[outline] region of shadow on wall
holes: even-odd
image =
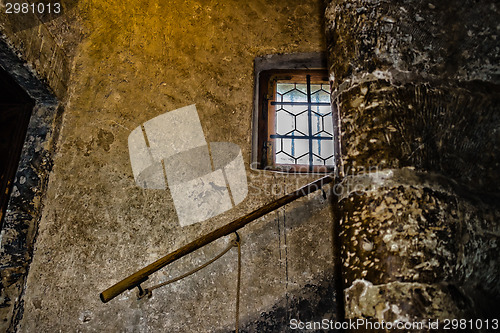
[[[261,333],[284,332],[294,332],[297,330],[292,329],[299,321],[306,322],[320,322],[325,319],[329,321],[337,321],[337,296],[336,289],[333,277],[333,271],[324,271],[324,275],[314,278],[311,282],[301,289],[290,292],[282,299],[274,305],[270,311],[261,313],[258,318],[251,318],[245,325],[239,329],[239,332],[246,333],[257,332]]]

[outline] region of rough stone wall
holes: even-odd
[[[62,108],[59,102],[51,93],[44,84],[37,79],[30,70],[4,42],[0,40],[0,66],[11,75],[15,82],[28,93],[34,104],[27,130],[26,139],[21,154],[17,172],[14,178],[11,194],[5,214],[2,218],[2,228],[0,236],[0,331],[7,331],[13,327],[12,323],[21,318],[23,306],[20,300],[23,294],[27,274],[32,258],[34,241],[41,213],[43,197],[52,163],[52,158],[59,127]]]
[[[427,1],[331,0],[326,11],[326,22],[333,100],[339,111],[340,125],[341,165],[344,175],[342,198],[339,203],[346,317],[383,321],[417,321],[435,318],[478,318],[497,314],[488,301],[499,297],[498,231],[500,176],[498,168],[500,162],[499,69],[498,23],[500,18],[497,6],[493,1],[456,1],[435,3]]]
[[[81,30],[73,10],[76,1],[62,1],[67,15],[6,14],[6,1],[0,1],[0,64],[27,93],[35,103],[18,169],[14,180],[13,191],[8,206],[1,232],[0,305],[0,331],[12,331],[23,314],[23,305],[22,298],[25,287],[27,274],[32,258],[34,243],[40,218],[48,176],[52,166],[52,160],[68,85],[70,80],[72,59],[77,44],[81,38]]]
[[[190,241],[310,181],[312,177],[287,176],[250,170],[251,126],[253,91],[253,59],[266,54],[321,51],[325,49],[322,21],[323,10],[321,1],[176,1],[86,1],[79,2],[51,24],[54,29],[65,31],[65,23],[74,19],[81,23],[83,40],[75,49],[59,142],[44,204],[34,255],[22,303],[24,313],[20,322],[15,318],[10,326],[22,332],[78,331],[83,332],[160,332],[231,331],[234,327],[236,252],[232,251],[210,267],[171,286],[155,291],[151,299],[137,301],[135,291],[127,292],[106,304],[100,303],[99,293],[119,280]],[[332,220],[331,197],[316,193],[273,213],[241,231],[243,264],[241,302],[241,326],[247,331],[273,332],[283,330],[291,319],[335,318],[335,296],[332,280]],[[127,138],[132,130],[155,116],[195,103],[207,142],[228,141],[241,146],[248,176],[249,192],[245,201],[236,208],[206,222],[184,227],[179,226],[169,191],[141,189],[135,184],[128,155]],[[226,237],[157,273],[144,286],[152,285],[183,273],[217,254],[231,239]],[[80,31],[60,35],[60,44],[70,46]],[[39,34],[32,38],[12,33],[11,40],[31,41],[34,46]],[[58,71],[56,66],[41,64],[42,68]]]

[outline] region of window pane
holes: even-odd
[[[315,113],[311,113],[312,128],[312,135],[319,133],[323,131],[323,118],[322,116]]]
[[[318,91],[322,89],[322,85],[320,84],[311,84],[311,93],[313,94]]]
[[[333,140],[313,140],[312,149],[313,147],[313,163],[321,165],[333,165],[333,155],[334,149]]]
[[[296,83],[295,86],[296,89],[300,91],[304,94],[307,94],[307,84],[302,84]]]
[[[312,113],[312,131],[314,136],[325,136],[332,137],[333,135],[333,121],[332,116],[333,115],[329,114],[322,116],[315,113]]]
[[[278,92],[276,97],[276,101],[281,102],[307,102],[307,87],[304,92],[303,86],[307,85],[297,84],[295,85],[296,87],[290,90],[290,84],[277,83],[277,90]],[[300,88],[298,90],[297,86]]]
[[[300,139],[283,139],[283,151],[289,155],[295,158],[297,158],[303,155],[308,153],[308,140]]]
[[[333,118],[332,114],[329,114],[323,117],[323,129],[329,136],[333,137]]]
[[[276,163],[279,164],[295,164],[295,160],[282,152],[280,152],[276,154]]]
[[[282,110],[284,110],[292,114],[297,115],[304,112],[307,112],[307,105],[292,105],[286,104],[288,105],[277,105],[277,109]]]
[[[301,139],[276,139],[283,143],[276,146],[276,163],[296,164],[295,162],[296,158],[301,160],[297,162],[300,164],[308,163],[308,160],[309,140]],[[305,163],[303,160],[305,155],[306,156]],[[278,146],[281,148],[278,151]]]
[[[294,116],[287,112],[282,110],[280,110],[276,112],[276,126],[275,130],[277,134],[284,135],[294,130],[295,129],[294,120]]]
[[[294,89],[295,88],[295,84],[291,83],[277,83],[277,93],[281,94],[285,94],[287,92]]]
[[[309,153],[307,153],[298,158],[296,164],[301,165],[309,165]]]
[[[315,90],[311,89],[311,101],[315,103],[320,103],[318,102],[325,103],[329,103],[330,101],[330,93],[324,90],[319,90],[313,91]]]
[[[311,107],[311,111],[324,115],[331,113],[331,106],[329,105],[324,106],[312,105]],[[328,102],[329,104],[329,101]]]
[[[297,125],[297,130],[303,133],[305,134],[303,135],[309,135],[309,128],[308,113],[307,111],[302,113],[296,117]]]

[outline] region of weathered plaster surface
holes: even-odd
[[[328,34],[331,78],[342,121],[341,132],[342,153],[346,168],[354,172],[370,167],[393,168],[408,166],[440,172],[467,183],[471,187],[492,192],[498,191],[500,184],[498,169],[500,165],[499,151],[500,133],[498,126],[500,119],[497,110],[499,92],[500,48],[497,41],[499,10],[493,1],[477,5],[475,1],[459,1],[443,4],[420,1],[395,2],[393,1],[332,1],[326,12],[326,23]]]
[[[389,317],[377,315],[378,320],[399,319],[408,321],[435,318],[468,317],[479,318],[489,311],[482,306],[483,299],[477,295],[498,295],[500,287],[498,283],[499,267],[497,260],[500,212],[497,207],[487,204],[476,198],[464,198],[454,190],[442,184],[430,182],[423,184],[405,175],[407,178],[388,179],[381,183],[373,182],[364,188],[367,182],[357,183],[357,189],[341,201],[341,245],[343,256],[343,282],[348,288],[346,292],[347,302],[346,315],[352,319],[364,313],[361,317],[373,317],[372,312],[392,302],[404,310]],[[368,281],[367,290],[371,290],[370,302],[360,297],[358,287],[353,287],[360,281]],[[407,298],[399,289],[393,290],[397,286],[411,289],[406,292],[414,296]],[[427,296],[416,295],[419,290],[427,290]],[[378,293],[380,288],[386,291]],[[418,300],[420,296],[427,300]],[[411,181],[400,182],[404,179]]]
[[[326,26],[331,42],[328,46],[330,58],[331,72],[335,78],[334,83],[335,88],[366,79],[370,80],[383,78],[394,82],[407,82],[440,80],[444,79],[452,81],[469,81],[478,80],[499,83],[499,71],[500,49],[498,45],[499,31],[498,23],[499,11],[498,4],[494,1],[477,2],[472,0],[454,0],[445,2],[413,0],[407,1],[373,0],[332,0],[326,11]]]
[[[189,332],[233,329],[236,280],[236,252],[232,251],[208,268],[171,286],[155,291],[151,299],[136,301],[135,291],[125,293],[107,304],[100,303],[98,293],[133,272],[194,239],[269,201],[310,181],[314,177],[296,177],[250,171],[251,127],[253,91],[253,61],[255,57],[273,53],[316,52],[325,49],[321,24],[322,2],[283,1],[167,1],[81,1],[58,19],[46,24],[46,29],[65,30],[65,22],[75,19],[79,28],[54,38],[61,47],[73,51],[75,65],[69,66],[70,78],[61,132],[41,219],[34,255],[23,300],[24,315],[18,327],[20,332],[80,331],[85,332]],[[331,197],[317,193],[294,203],[242,230],[243,271],[240,308],[242,327],[268,327],[262,331],[273,331],[284,324],[282,313],[288,318],[299,314],[306,319],[322,312],[333,317],[335,296],[329,275],[333,266]],[[207,142],[233,142],[241,147],[247,170],[249,189],[248,198],[235,209],[203,223],[180,227],[169,191],[141,189],[135,184],[128,155],[127,138],[133,129],[159,114],[195,103]],[[151,285],[183,273],[217,254],[230,241],[228,237],[212,244],[153,276],[144,286]],[[76,49],[72,45],[81,33],[84,38]],[[30,39],[11,32],[12,40]]]
[[[341,164],[345,179],[339,187],[345,188],[339,204],[341,239],[342,272],[345,294],[345,312],[347,318],[363,318],[380,321],[410,321],[434,318],[471,318],[499,316],[494,307],[480,305],[499,299],[498,267],[499,207],[500,121],[498,109],[499,83],[498,7],[494,2],[457,1],[437,3],[427,1],[339,0],[330,2],[325,13],[333,100],[339,111],[340,125]]]
[[[407,166],[442,173],[476,190],[491,192],[497,192],[500,188],[500,174],[498,170],[500,166],[500,115],[497,111],[500,100],[500,86],[487,83],[481,84],[474,83],[458,84],[454,87],[441,83],[408,83],[404,85],[393,85],[386,81],[379,80],[361,83],[339,95],[338,106],[343,125],[341,129],[341,137],[344,166],[347,173],[366,172],[371,168],[398,168]]]
[[[500,217],[500,212],[492,207],[477,200],[457,200],[458,193],[452,191],[448,192],[436,189],[432,186],[417,184],[380,184],[365,192],[353,193],[342,201],[342,209],[346,212],[341,222],[344,226],[341,245],[347,256],[343,265],[352,267],[347,274],[345,284],[350,285],[354,280],[366,278],[371,281],[418,281],[428,283],[450,280],[459,283],[466,281],[496,293],[500,292],[500,287],[496,280],[500,272],[495,260],[498,244],[499,231],[496,222]]]
[[[464,318],[476,314],[467,312],[469,305],[463,295],[459,303],[453,294],[455,291],[453,286],[441,285],[433,285],[418,283],[390,282],[392,283],[374,285],[366,280],[356,280],[345,292],[348,306],[346,310],[349,319],[362,318],[382,322],[399,322],[421,323],[425,324],[424,329],[407,329],[406,332],[436,331],[440,332],[445,330],[438,330],[431,328],[428,321],[435,322],[436,318]]]

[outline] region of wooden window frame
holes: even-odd
[[[337,139],[335,113],[332,107],[332,115],[334,127],[334,132],[332,136],[334,143],[334,165],[286,164],[276,163],[275,140],[270,136],[274,134],[275,124],[276,107],[272,104],[276,95],[276,83],[279,81],[290,81],[295,83],[306,82],[308,75],[310,78],[310,83],[319,82],[323,83],[328,82],[328,74],[326,69],[279,69],[275,70],[266,70],[259,73],[259,80],[258,85],[259,89],[257,98],[258,106],[258,125],[253,135],[257,135],[257,153],[258,169],[290,173],[329,173],[335,170],[337,147]]]

